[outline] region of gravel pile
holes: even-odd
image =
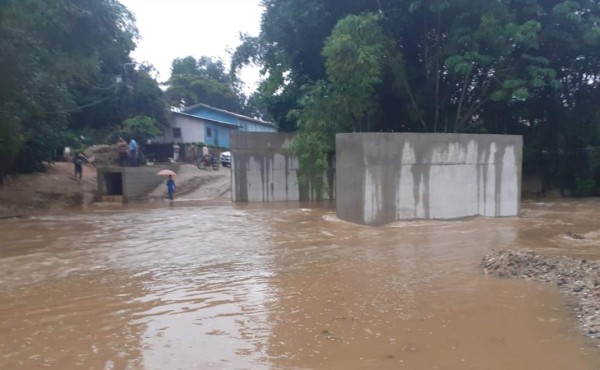
[[[530,250],[503,250],[494,252],[483,258],[481,264],[486,274],[502,278],[518,278],[546,282],[556,285],[563,292],[573,299],[581,327],[585,334],[596,341],[600,346],[600,262],[562,257],[552,257],[539,255]]]
[[[95,166],[108,166],[118,164],[119,160],[118,155],[118,149],[116,145],[95,145],[88,148],[84,151],[84,154],[88,159],[93,157]]]

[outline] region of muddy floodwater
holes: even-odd
[[[0,369],[351,369],[600,369],[600,351],[582,333],[566,298],[548,284],[484,277],[478,263],[491,249],[527,247],[543,253],[589,258],[600,257],[600,201],[524,201],[521,218],[475,218],[466,220],[398,222],[384,227],[359,226],[338,220],[333,209],[326,206],[306,208],[297,204],[268,206],[232,205],[228,203],[177,202],[150,207],[130,207],[0,221]],[[585,239],[570,237],[574,234],[585,235]]]

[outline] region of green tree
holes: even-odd
[[[132,117],[138,115],[144,115],[153,118],[157,125],[162,128],[167,127],[170,113],[168,104],[165,98],[164,94],[157,81],[157,73],[153,66],[148,64],[139,64],[132,74],[128,75],[130,81],[126,87],[127,91],[120,100],[120,112],[122,117]]]
[[[43,169],[43,162],[49,160],[58,147],[65,143],[69,128],[79,126],[80,122],[75,120],[76,113],[100,106],[117,97],[118,87],[114,76],[120,74],[124,64],[130,62],[128,55],[135,45],[134,40],[137,35],[132,16],[117,0],[5,0],[0,7],[0,121],[0,142],[12,144],[2,146],[2,156],[0,175],[9,171],[33,171]]]
[[[338,20],[349,14],[358,14],[369,10],[376,11],[377,1],[367,0],[326,1],[322,0],[263,0],[265,10],[262,19],[260,36],[256,37],[242,36],[242,43],[232,55],[231,73],[237,75],[243,65],[252,63],[260,66],[264,79],[255,96],[251,97],[252,102],[257,108],[262,116],[277,123],[281,131],[296,131],[296,120],[288,114],[292,110],[299,108],[299,102],[302,96],[307,90],[305,86],[326,78],[325,60],[321,53],[325,40],[331,33]]]
[[[171,76],[167,83],[166,98],[171,105],[177,107],[181,107],[190,106],[198,103],[202,103],[219,108],[239,113],[243,113],[243,99],[235,89],[235,84],[226,71],[223,62],[219,59],[215,59],[207,57],[202,57],[197,60],[190,56],[176,59],[172,62]]]
[[[332,98],[337,108],[333,115],[342,119],[339,125],[339,131],[370,131],[372,114],[377,109],[376,89],[382,82],[387,59],[394,54],[391,42],[384,34],[378,23],[378,17],[370,14],[350,15],[340,20],[326,40],[322,53],[326,60],[325,64],[328,80],[332,87]]]
[[[298,122],[298,129],[291,146],[292,152],[297,156],[299,163],[298,177],[300,185],[312,190],[315,199],[321,199],[326,191],[332,196],[332,189],[327,188],[325,177],[328,167],[328,156],[335,151],[335,134],[339,129],[334,123],[343,121],[336,119],[333,107],[333,101],[331,87],[323,80],[309,87],[307,92],[303,96],[299,103],[299,108],[291,111],[290,116]]]
[[[77,136],[82,135],[90,138],[94,142],[103,142],[107,140],[113,142],[122,122],[126,119],[141,115],[151,117],[155,120],[160,127],[167,127],[169,118],[169,107],[165,99],[164,94],[156,80],[156,71],[150,64],[127,63],[122,66],[122,70],[113,83],[103,90],[98,88],[86,92],[86,100],[101,101],[99,103],[77,111],[72,114],[69,127]]]
[[[598,30],[598,5],[592,1],[522,1],[509,2],[464,0],[452,2],[441,0],[391,0],[387,2],[315,0],[266,0],[261,32],[258,38],[243,37],[243,43],[234,54],[232,71],[236,72],[243,63],[260,63],[267,78],[260,90],[263,100],[290,101],[281,95],[293,96],[297,105],[303,86],[334,75],[326,67],[326,55],[321,52],[336,23],[350,14],[372,11],[379,15],[382,32],[389,40],[381,39],[381,46],[392,43],[394,51],[384,47],[387,57],[383,64],[383,75],[374,99],[381,107],[380,116],[371,128],[375,130],[456,132],[488,130],[481,118],[488,107],[501,107],[509,111],[515,102],[532,101],[546,91],[562,93],[564,84],[559,75],[570,70],[573,64],[590,64],[581,56],[598,54],[584,45],[596,43]],[[348,39],[361,30],[347,30]],[[345,78],[352,79],[352,74],[346,74]],[[587,69],[578,67],[578,73]]]
[[[147,116],[135,116],[137,117],[129,118],[122,123],[121,136],[128,138],[133,138],[141,145],[149,140],[162,134],[162,130],[156,120]]]
[[[233,74],[245,63],[255,63],[262,66],[265,79],[255,98],[284,129],[302,131],[308,117],[316,117],[308,108],[323,109],[321,105],[307,104],[306,95],[311,99],[326,91],[321,97],[336,112],[325,119],[337,130],[448,132],[479,132],[524,134],[527,152],[557,152],[571,148],[599,145],[599,108],[594,102],[598,99],[600,78],[599,39],[600,11],[598,2],[589,0],[533,0],[523,1],[427,0],[351,1],[317,0],[266,0],[260,35],[256,38],[244,37],[232,60]],[[338,121],[342,116],[347,125],[343,127]],[[574,168],[563,171],[572,175]]]
[[[329,164],[327,159],[335,150],[335,134],[339,132],[369,131],[371,121],[378,107],[375,97],[377,85],[381,84],[387,59],[393,51],[391,44],[379,25],[377,16],[370,14],[358,15],[351,15],[341,20],[333,30],[331,36],[327,38],[322,53],[326,60],[327,79],[308,86],[299,103],[299,108],[291,112],[291,116],[296,119],[298,128],[297,134],[294,139],[292,149],[298,157],[300,165],[299,178],[302,184],[314,189],[316,198],[320,199],[326,190],[331,192],[326,186],[324,179]]]

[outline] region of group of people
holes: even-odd
[[[119,155],[119,163],[123,166],[128,163],[132,166],[137,166],[138,150],[137,142],[132,138],[129,143],[120,137],[117,144]],[[82,182],[83,164],[91,161],[80,152],[73,158],[73,160],[75,177],[78,182]],[[172,175],[170,175],[166,184],[167,190],[168,199],[173,200],[176,186]]]
[[[129,143],[121,137],[120,137],[117,143],[117,145],[119,156],[119,164],[124,167],[127,163],[131,166],[138,166],[138,145],[134,138],[130,139]],[[79,182],[81,182],[83,173],[83,164],[87,162],[92,163],[83,153],[79,152],[72,158],[74,169],[75,179]]]
[[[129,143],[121,137],[120,137],[117,143],[117,145],[119,156],[119,162],[122,167],[128,164],[131,166],[138,166],[138,145],[134,138],[130,138]]]

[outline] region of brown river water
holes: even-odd
[[[514,280],[500,280],[483,275],[478,262],[491,249],[528,247],[543,253],[593,258],[600,256],[599,200],[524,202],[520,218],[474,218],[465,220],[397,222],[383,227],[360,226],[337,220],[334,208],[297,205],[234,205],[224,202],[179,202],[149,207],[136,206],[0,221],[0,369],[374,369],[600,369],[600,350],[580,332],[568,301],[550,285]],[[586,239],[571,238],[569,232],[585,235]]]

